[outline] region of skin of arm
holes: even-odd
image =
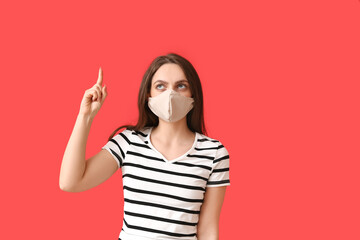
[[[63,158],[60,175],[59,184],[61,190],[69,192],[81,192],[92,188],[102,183],[112,176],[118,169],[118,165],[112,156],[107,150],[103,149],[87,160],[85,160],[85,156],[86,144],[91,124],[93,120],[86,116],[79,114],[72,134],[69,141]]]
[[[83,176],[86,166],[85,156],[86,150],[86,144],[89,133],[93,119],[85,115],[79,114],[77,117],[76,122],[65,151],[62,162],[61,166],[59,182],[60,187],[62,190],[69,191],[80,182]]]
[[[219,226],[220,214],[224,199],[226,190],[226,186],[219,187],[210,187],[206,188],[206,190],[203,203],[201,207],[199,219],[197,227],[197,236],[198,240],[219,240]]]
[[[88,161],[85,160],[86,146],[87,140],[93,120],[103,103],[107,95],[107,91],[106,86],[102,87],[103,79],[102,70],[100,67],[97,83],[91,88],[86,90],[80,105],[80,110],[78,115],[71,135],[66,148],[63,158],[60,171],[59,184],[60,189],[71,192],[85,190],[97,185],[108,178],[111,174],[115,172],[115,167],[114,162],[110,162],[111,156],[103,151],[94,156]],[[106,165],[103,161],[104,157],[106,160]],[[97,171],[101,169],[103,171]]]

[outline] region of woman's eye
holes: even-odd
[[[158,84],[156,87],[156,89],[160,89],[159,86],[164,86],[162,84]]]
[[[186,88],[186,85],[184,84],[180,84],[177,86],[184,86],[180,88],[183,88],[181,89]]]

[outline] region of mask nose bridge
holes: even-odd
[[[177,92],[172,89],[167,89],[167,91],[170,91],[170,94],[175,94]]]
[[[173,111],[173,107],[172,104],[173,106],[172,100],[173,102],[173,95],[171,93],[173,92],[170,92],[168,104],[169,104],[168,108],[169,120],[172,120],[171,117]]]

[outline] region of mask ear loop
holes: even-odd
[[[147,92],[146,95],[145,102],[149,102],[149,98],[151,97],[150,94],[150,92]]]

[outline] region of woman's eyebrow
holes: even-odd
[[[154,84],[158,82],[161,82],[166,84],[169,83],[163,80],[156,80],[154,83]],[[179,80],[174,83],[185,82],[189,82],[187,80],[181,79],[183,80]]]
[[[184,79],[185,80],[180,80],[176,81],[176,83],[183,82],[188,82],[188,81]]]

